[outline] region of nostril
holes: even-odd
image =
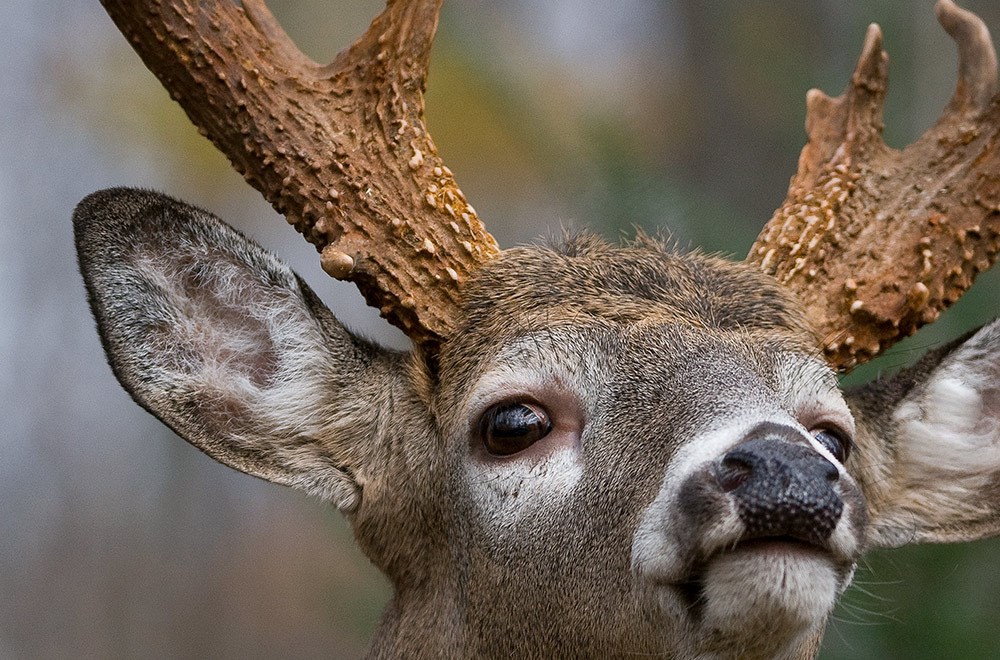
[[[833,484],[839,480],[839,468],[804,443],[789,441],[784,435],[769,433],[742,442],[719,459],[715,467],[715,477],[720,487],[736,506],[739,517],[746,527],[745,539],[775,536],[785,536],[813,543],[823,543],[830,537],[842,514],[843,504]],[[791,429],[788,434],[793,440],[798,439]]]
[[[752,474],[752,468],[750,464],[740,457],[731,455],[727,455],[721,461],[716,471],[716,477],[723,491],[728,493],[734,491],[746,482]]]

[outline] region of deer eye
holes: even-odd
[[[851,452],[853,445],[850,439],[840,432],[832,429],[818,429],[813,431],[814,438],[825,448],[842,464],[846,461]]]
[[[498,404],[487,410],[480,420],[479,431],[484,446],[489,453],[495,456],[509,456],[524,450],[548,434],[553,429],[549,416],[541,407],[530,403],[515,402]]]

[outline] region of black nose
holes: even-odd
[[[844,505],[833,487],[839,476],[837,467],[810,447],[802,443],[801,434],[793,428],[769,426],[727,453],[717,465],[717,478],[722,489],[734,498],[741,519],[747,529],[745,539],[786,536],[820,545],[830,537],[841,515]]]

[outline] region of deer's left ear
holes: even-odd
[[[947,542],[971,540],[1000,534],[1000,320],[995,320],[970,336],[927,354],[917,365],[886,380],[880,380],[846,393],[859,425],[854,471],[869,501],[874,546],[894,546],[915,542]]]

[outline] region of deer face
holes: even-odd
[[[819,635],[838,594],[847,586],[864,541],[867,513],[860,490],[842,464],[854,433],[854,421],[830,370],[809,351],[810,340],[797,309],[773,283],[747,267],[701,256],[671,254],[652,242],[615,250],[595,240],[579,239],[562,248],[513,251],[486,270],[471,287],[467,323],[443,349],[436,410],[455,460],[448,472],[461,531],[455,538],[464,593],[477,654],[522,654],[526,652],[665,653],[685,657],[711,653],[766,657],[797,652]]]
[[[772,280],[750,267],[704,256],[673,254],[647,239],[622,249],[585,237],[561,247],[511,250],[469,283],[462,326],[430,363],[420,351],[405,355],[383,351],[347,333],[288,268],[209,214],[153,193],[123,189],[96,193],[81,204],[75,218],[82,271],[112,368],[135,399],[210,456],[247,473],[323,496],[347,514],[361,546],[392,580],[397,591],[373,646],[376,654],[572,657],[648,652],[685,657],[798,657],[814,651],[836,598],[848,584],[861,552],[872,544],[979,537],[997,532],[1000,504],[993,495],[1000,480],[999,326],[989,326],[966,342],[935,353],[894,380],[841,396],[833,373],[816,357],[799,308]]]

